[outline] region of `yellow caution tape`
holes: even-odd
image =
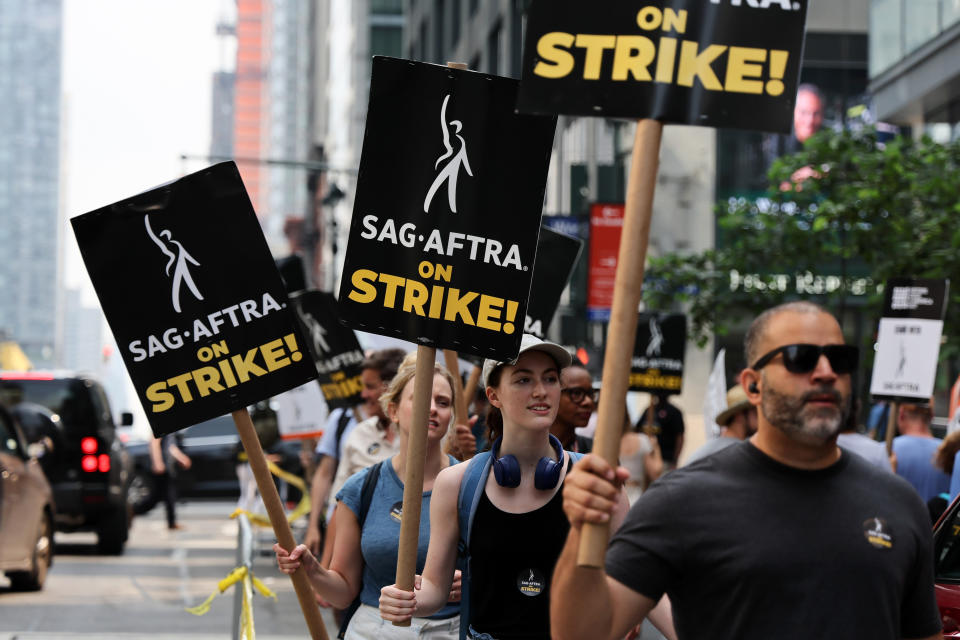
[[[268,468],[272,474],[280,478],[301,491],[301,500],[294,509],[287,517],[288,522],[293,522],[310,512],[311,506],[309,491],[304,480],[282,469],[272,462],[267,460]],[[243,509],[238,508],[230,516],[231,520],[242,514],[246,514],[252,524],[263,527],[273,527],[267,516],[253,513]]]
[[[209,611],[210,605],[217,595],[224,592],[236,583],[241,582],[242,594],[241,627],[240,631],[241,637],[247,640],[255,640],[255,632],[251,602],[253,587],[264,597],[277,598],[276,594],[257,578],[244,566],[233,569],[223,580],[218,582],[217,589],[200,605],[185,610],[200,617]]]

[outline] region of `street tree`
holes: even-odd
[[[940,357],[960,356],[960,141],[940,145],[925,137],[917,141],[900,136],[882,144],[873,129],[824,131],[809,139],[801,152],[777,159],[768,172],[769,189],[759,198],[732,198],[717,204],[718,248],[698,253],[671,253],[649,259],[643,299],[651,309],[684,308],[691,319],[691,337],[702,347],[712,334],[725,335],[732,326],[766,308],[790,299],[812,299],[841,314],[854,295],[865,302],[866,317],[878,319],[882,304],[882,282],[893,276],[948,278],[953,282],[944,331],[947,341]]]

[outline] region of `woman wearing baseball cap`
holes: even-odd
[[[560,370],[572,361],[564,348],[525,334],[517,358],[512,361],[485,360],[481,375],[491,407],[487,420],[493,443],[490,450],[476,455],[471,461],[442,470],[437,477],[431,505],[431,539],[420,588],[414,592],[402,591],[393,585],[381,589],[380,612],[384,619],[397,621],[428,615],[444,606],[459,558],[464,562],[460,637],[490,640],[549,638],[549,586],[554,565],[565,541],[569,526],[563,512],[561,489],[567,472],[578,455],[564,451],[550,432],[561,399]]]

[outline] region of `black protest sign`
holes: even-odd
[[[687,326],[685,315],[644,312],[638,314],[638,321],[634,353],[632,360],[629,386],[630,390],[671,395],[681,393],[686,341]]]
[[[237,410],[300,385],[316,377],[316,370],[288,302],[285,289],[235,165],[231,162],[219,164],[141,194],[73,218],[71,222],[85,264],[154,434],[158,436]]]
[[[313,290],[292,294],[291,299],[304,326],[307,344],[311,349],[318,373],[318,379],[325,401],[330,409],[354,406],[362,402],[361,365],[364,359],[364,353],[354,332],[340,323],[335,297],[330,293]]]
[[[569,280],[583,245],[583,240],[560,233],[545,226],[541,230],[537,250],[535,266],[526,315],[525,332],[544,338],[560,300],[561,295]]]
[[[801,59],[807,0],[598,0],[587,4],[579,0],[534,0],[529,10],[518,110],[531,113],[558,113],[612,117],[648,118],[670,123],[751,129],[786,133],[790,132]]]
[[[915,319],[938,320],[942,321],[945,317],[949,285],[949,281],[945,279],[913,278],[901,277],[889,279],[885,284],[882,318],[910,318]]]
[[[897,400],[928,400],[933,392],[950,281],[944,279],[892,278],[885,283],[883,314],[878,327],[877,347],[871,379],[871,394],[878,398]]]
[[[480,357],[508,359],[516,355],[522,333],[534,263],[555,119],[514,113],[518,82],[505,78],[398,59],[374,57],[369,104],[355,200],[339,299],[341,317],[353,328]]]

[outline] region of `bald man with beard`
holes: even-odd
[[[666,594],[670,598],[678,640],[849,639],[894,640],[943,638],[934,592],[932,533],[925,507],[908,482],[838,448],[836,440],[850,406],[852,376],[858,365],[857,349],[846,344],[837,320],[819,306],[796,301],[770,309],[754,320],[745,338],[746,367],[739,377],[751,403],[758,408],[758,432],[750,438],[660,478],[633,506],[608,547],[604,571],[575,565],[583,522],[610,522],[625,474],[598,456],[586,455],[566,478],[563,498],[571,528],[551,584],[551,626],[557,639],[622,638]]]

